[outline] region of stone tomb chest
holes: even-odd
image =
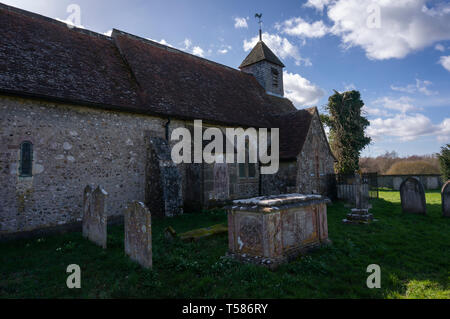
[[[312,248],[328,243],[327,208],[326,204],[330,202],[328,198],[317,195],[285,194],[273,196],[259,197],[243,200],[236,200],[228,210],[229,255],[242,261],[267,265],[272,267],[290,260]]]

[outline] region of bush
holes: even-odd
[[[417,162],[419,161],[426,162],[430,165],[425,165],[430,168],[427,171],[433,174],[440,174],[440,168],[438,156],[440,154],[426,155],[416,155],[404,157],[399,157],[395,150],[376,157],[368,157],[360,159],[360,167],[363,172],[377,172],[383,175],[390,174],[388,172],[394,164],[402,162]],[[405,174],[420,174],[417,172],[407,173]],[[431,166],[434,168],[432,170]]]
[[[402,161],[393,164],[386,174],[389,175],[407,175],[412,174],[410,175],[431,174],[439,174],[439,171],[436,166],[426,161],[421,160],[415,161],[406,160]]]

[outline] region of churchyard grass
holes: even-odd
[[[340,201],[328,207],[329,232],[333,245],[311,253],[273,271],[257,266],[239,264],[223,258],[227,250],[227,235],[223,234],[190,243],[184,243],[179,241],[167,242],[162,232],[170,224],[178,233],[226,222],[225,211],[215,210],[194,214],[189,214],[171,219],[153,219],[153,270],[145,270],[125,256],[123,245],[123,226],[108,227],[108,248],[104,250],[82,237],[81,232],[30,240],[25,240],[0,244],[0,298],[7,298],[450,298],[450,219],[442,217],[439,191],[426,192],[428,215],[402,215],[399,191],[380,191],[380,199],[371,201],[373,207],[371,211],[378,221],[370,225],[348,225],[341,222],[350,208]],[[68,289],[66,285],[67,274],[66,269],[69,264],[78,264],[81,268],[81,289]],[[381,268],[381,289],[369,289],[366,285],[367,274],[366,269],[369,264],[378,264]]]

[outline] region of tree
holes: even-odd
[[[361,151],[371,142],[371,138],[365,135],[365,129],[370,123],[365,117],[361,115],[361,111],[364,104],[360,97],[360,93],[354,90],[349,92],[340,93],[336,91],[334,95],[330,96],[327,106],[325,108],[329,115],[322,115],[322,120],[330,129],[329,139],[331,148],[338,161],[335,167],[336,173],[352,174],[359,169],[359,159]]]
[[[446,144],[448,145],[441,147],[441,151],[438,155],[441,171],[443,178],[444,182],[450,179],[450,144]]]

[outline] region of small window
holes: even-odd
[[[273,87],[278,87],[279,78],[279,74],[278,70],[277,70],[274,68],[271,69],[272,75],[272,83]]]
[[[250,178],[254,178],[256,175],[256,165],[253,163],[249,163],[248,166],[248,177]]]
[[[21,144],[20,151],[20,166],[19,170],[20,176],[25,177],[31,177],[32,175],[33,150],[33,146],[31,142],[26,141]]]
[[[239,178],[244,179],[253,178],[253,179],[257,177],[257,171],[256,164],[254,163],[250,163],[249,152],[249,138],[247,137],[245,141],[245,163],[239,163],[238,166],[238,172]]]
[[[244,163],[239,163],[239,177],[241,178],[245,178],[246,176],[246,167]]]

